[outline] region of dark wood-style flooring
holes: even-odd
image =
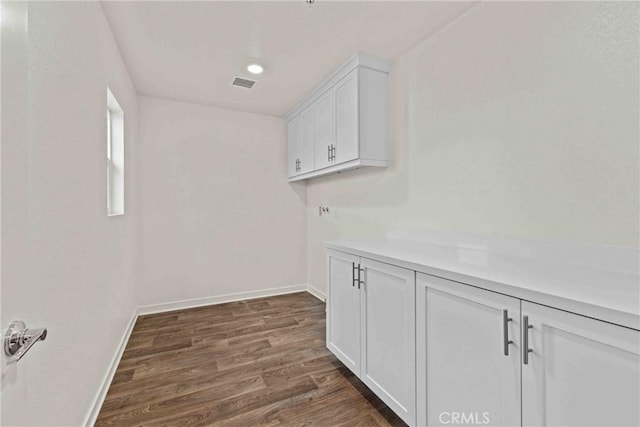
[[[305,292],[144,316],[137,320],[103,405],[96,425],[136,426],[141,425],[189,426],[196,425],[254,426],[404,426],[403,422],[325,348],[325,304]]]

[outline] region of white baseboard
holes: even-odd
[[[309,285],[308,283],[306,288],[307,292],[314,296],[323,302],[326,302],[326,294],[323,292],[319,290],[310,284]]]
[[[84,425],[90,427],[94,425],[96,421],[103,403],[116,371],[121,358],[138,316],[203,306],[264,297],[281,295],[298,292],[307,292],[324,302],[326,298],[325,294],[314,287],[307,284],[298,285],[268,289],[264,290],[242,292],[217,296],[193,299],[137,307],[128,324],[120,342],[117,350],[104,377],[102,384],[95,398],[92,406],[85,420]]]
[[[138,316],[136,309],[129,321],[115,353],[112,359],[108,369],[103,379],[102,384],[95,397],[92,405],[83,425],[90,427],[94,426],[105,398],[114,376],[134,326]]]
[[[261,290],[241,292],[230,294],[171,302],[138,307],[137,315],[144,315],[164,312],[204,306],[264,297],[280,295],[291,293],[307,291],[307,285],[298,285]]]

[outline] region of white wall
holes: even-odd
[[[131,178],[126,183],[126,211],[124,216],[106,218],[106,87],[110,87],[125,111],[127,174],[132,177],[137,133],[137,96],[98,2],[61,3],[57,2],[2,2],[2,207],[1,324],[5,329],[12,320],[22,319],[31,327],[47,326],[49,334],[45,342],[39,343],[17,364],[2,364],[2,425],[81,425],[91,406],[135,306],[134,272],[136,251],[134,224],[137,206]]]
[[[396,61],[391,73],[392,148],[390,168],[383,171],[365,169],[310,181],[308,185],[308,282],[319,289],[325,289],[323,240],[340,238],[381,236],[392,226],[498,234],[505,236],[631,246],[638,247],[639,161],[639,84],[638,3],[612,2],[500,2],[479,4],[436,34],[409,51]],[[337,207],[338,219],[317,216],[318,205]]]
[[[305,188],[303,184],[289,185],[286,178],[285,123],[279,118],[142,96],[139,101],[140,123],[140,136],[138,180],[139,223],[141,251],[138,301],[142,305],[148,305],[304,284],[306,272],[306,245]]]

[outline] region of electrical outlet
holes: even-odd
[[[318,208],[319,216],[325,216],[330,215],[330,213],[331,209],[329,207],[325,206],[319,206]]]

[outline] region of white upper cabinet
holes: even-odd
[[[337,70],[312,93],[303,100],[285,116],[289,130],[289,182],[366,166],[386,167],[388,163],[389,139],[389,105],[388,84],[389,62],[361,54],[356,54]],[[300,150],[313,150],[313,167],[300,158]],[[309,120],[300,122],[299,114],[306,114],[310,116]]]
[[[351,72],[338,83],[335,90],[336,118],[336,133],[335,152],[336,162],[341,163],[352,160],[356,160],[359,156],[359,141],[358,78],[358,69]]]
[[[333,152],[335,145],[335,105],[334,92],[330,90],[324,93],[310,108],[314,115],[314,123],[313,130],[315,153],[315,169],[325,168],[332,163]]]
[[[299,114],[288,123],[288,130],[287,134],[288,140],[288,177],[294,177],[299,173],[300,151],[300,146],[302,142],[302,122],[303,118],[302,114]]]
[[[313,171],[314,167],[313,126],[313,116],[312,111],[305,110],[301,112],[291,120],[288,124],[288,178],[296,177],[295,176]]]
[[[314,117],[313,112],[308,110],[301,113],[303,117],[302,122],[302,132],[301,130],[302,139],[299,144],[300,161],[299,162],[299,174],[303,174],[308,173],[314,170],[314,160],[315,156],[314,149],[314,143],[313,145],[314,137],[313,129]]]

